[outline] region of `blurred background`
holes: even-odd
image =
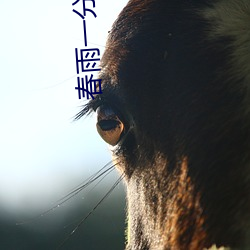
[[[52,206],[56,205],[58,200],[87,178],[96,172],[112,159],[107,146],[98,135],[95,128],[95,116],[73,122],[74,115],[79,112],[84,101],[78,99],[78,94],[75,89],[76,85],[75,48],[84,48],[84,36],[81,18],[71,11],[75,9],[82,13],[82,1],[72,6],[73,1],[59,0],[46,0],[40,1],[22,0],[0,0],[0,27],[1,31],[0,62],[0,111],[1,115],[0,136],[0,250],[29,250],[56,249],[75,227],[92,209],[108,191],[119,177],[118,173],[114,171],[88,189],[84,190],[57,208],[46,214],[42,214]],[[124,249],[125,208],[126,204],[123,185],[119,184],[115,189],[62,247],[61,249],[112,250]],[[127,0],[95,0],[96,7],[93,9],[97,15],[97,19],[87,13],[86,20],[88,48],[99,48],[102,54],[104,49],[107,36],[113,22],[119,13],[126,4]],[[92,8],[92,1],[86,1],[86,7]],[[25,220],[30,222],[20,225],[15,224]],[[37,216],[37,219],[29,220]]]

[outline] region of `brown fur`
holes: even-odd
[[[250,64],[249,57],[250,51],[243,50],[249,54],[237,60],[237,56],[236,40],[249,44],[249,23],[237,32],[230,32],[230,26],[224,34],[222,29],[215,30],[218,25],[214,20],[220,20],[220,27],[223,27],[223,10],[229,11],[235,8],[224,8],[228,3],[224,0],[131,0],[121,13],[114,24],[109,36],[105,53],[102,60],[102,70],[101,74],[103,93],[89,103],[80,116],[90,110],[95,110],[98,106],[107,104],[116,110],[120,120],[125,124],[125,134],[114,151],[114,156],[120,163],[119,170],[126,173],[129,225],[127,250],[180,250],[209,248],[214,245],[240,249],[250,249],[249,231],[250,227],[250,157],[249,132],[250,124],[248,96],[250,83],[248,81],[250,73],[246,71]],[[237,13],[244,13],[244,19],[238,22],[241,26],[250,16],[250,7],[246,0],[235,0],[235,4],[239,3],[241,11],[232,12],[232,18],[238,19]],[[237,62],[243,62],[249,64],[241,71]],[[244,35],[244,39],[239,38]]]

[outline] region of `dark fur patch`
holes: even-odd
[[[118,169],[125,171],[128,193],[129,234],[128,250],[157,249],[199,249],[208,248],[213,245],[244,249],[249,242],[248,235],[250,218],[249,137],[250,119],[245,110],[249,109],[246,105],[247,87],[240,77],[231,77],[232,36],[222,35],[210,39],[209,32],[213,26],[211,21],[201,15],[202,11],[213,7],[212,3],[220,1],[172,0],[131,0],[123,10],[114,24],[109,36],[105,53],[102,60],[102,72],[100,76],[103,80],[103,94],[98,97],[98,101],[91,102],[88,107],[94,107],[99,102],[107,102],[118,109],[127,127],[126,139],[119,145],[115,154],[123,164]]]

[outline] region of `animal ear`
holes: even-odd
[[[217,40],[225,38],[229,38],[230,42],[227,46],[230,54],[230,61],[229,63],[231,68],[228,74],[233,78],[242,80],[243,78],[249,89],[250,87],[250,83],[249,85],[250,77],[250,32],[249,34],[250,26],[250,15],[249,11],[250,7],[250,2],[247,0],[236,1],[232,0],[226,1],[215,1],[212,7],[207,8],[201,12],[203,17],[210,22],[210,27],[208,33],[208,38],[211,40]]]
[[[97,108],[97,125],[96,123],[97,130],[102,139],[109,144],[113,146],[114,146],[119,142],[121,138],[124,133],[124,125],[122,121],[120,120],[118,116],[109,105],[103,105]]]

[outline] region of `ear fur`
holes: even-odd
[[[210,7],[205,9],[202,13],[203,17],[211,23],[208,37],[212,40],[216,40],[223,37],[227,37],[231,39],[231,43],[227,46],[230,46],[231,54],[229,65],[230,65],[230,71],[228,72],[228,76],[236,80],[243,81],[246,87],[247,91],[246,100],[248,108],[248,115],[250,111],[250,0],[222,0],[218,1]]]

